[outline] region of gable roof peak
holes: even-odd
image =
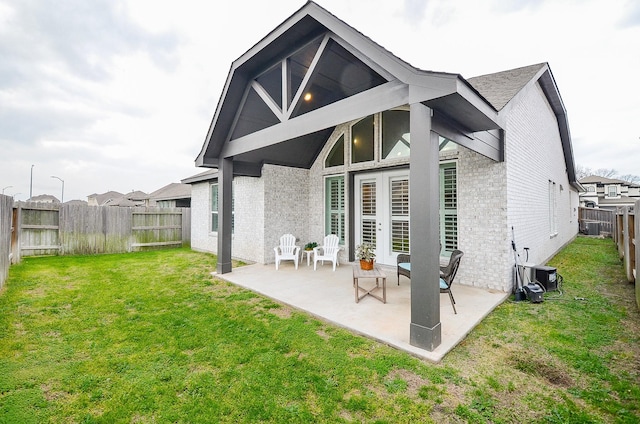
[[[501,110],[520,90],[545,68],[548,69],[548,63],[545,62],[479,76],[470,78],[467,81],[498,110]]]

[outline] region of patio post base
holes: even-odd
[[[435,350],[441,343],[441,323],[439,322],[432,328],[413,323],[410,324],[410,345],[421,348],[430,351]]]
[[[232,272],[232,263],[230,262],[226,263],[218,263],[217,266],[217,273],[219,274],[223,274]]]

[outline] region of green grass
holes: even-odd
[[[216,422],[388,422],[460,422],[497,423],[636,422],[640,419],[639,358],[640,318],[633,302],[633,287],[623,281],[622,268],[611,240],[577,239],[550,263],[564,276],[563,295],[539,304],[505,302],[439,364],[430,364],[402,352],[358,336],[260,296],[211,277],[216,257],[183,249],[116,255],[30,258],[11,268],[5,291],[0,293],[0,423],[176,422],[181,423]]]

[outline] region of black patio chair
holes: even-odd
[[[410,254],[398,254],[397,259],[397,268],[398,286],[399,284],[399,279],[400,275],[403,275],[410,279]]]
[[[455,301],[451,291],[451,285],[453,284],[461,259],[464,254],[461,250],[454,250],[451,254],[448,265],[444,267],[440,267],[440,293],[448,293],[452,304],[453,309],[455,314],[457,314],[455,306]]]

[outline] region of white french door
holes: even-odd
[[[356,245],[366,242],[376,245],[376,263],[395,265],[398,253],[409,253],[409,170],[396,170],[378,173],[364,174],[355,176],[355,238]]]

